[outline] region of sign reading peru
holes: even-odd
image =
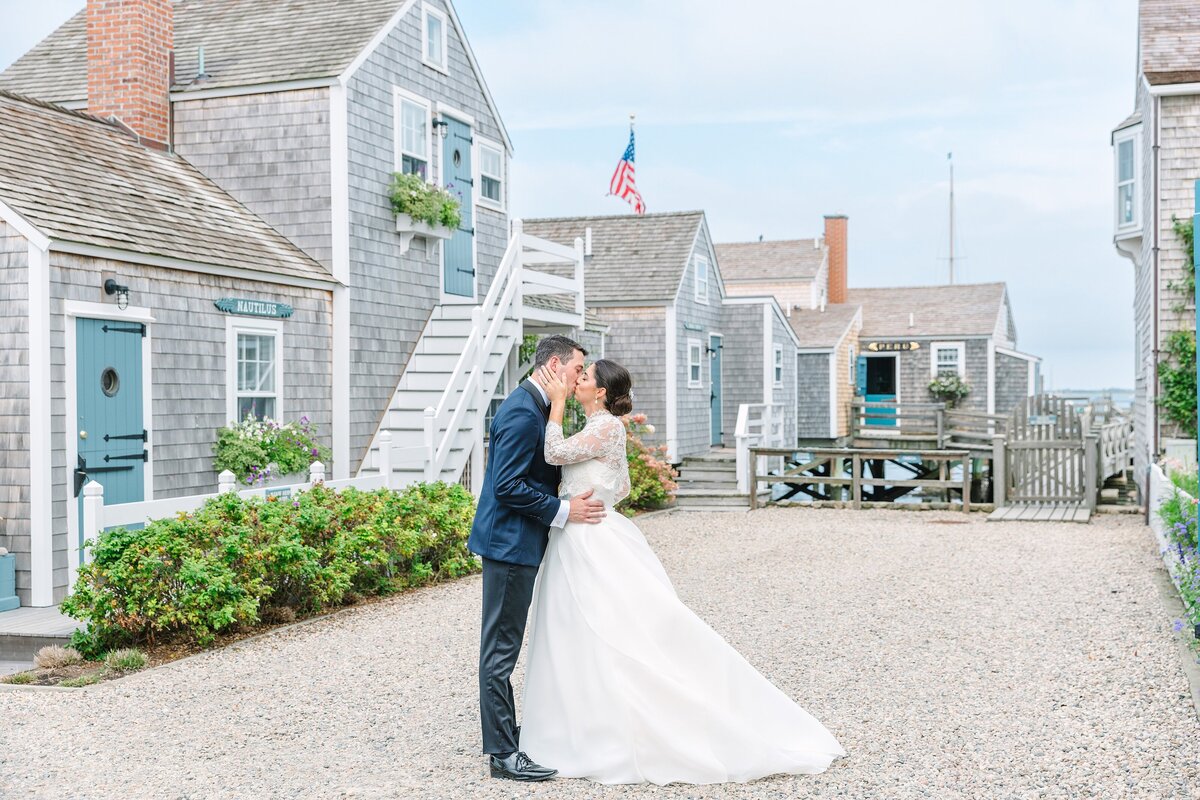
[[[866,347],[867,350],[874,352],[913,351],[920,349],[920,343],[915,341],[881,341],[869,343]]]
[[[294,311],[293,307],[287,304],[270,301],[236,298],[223,298],[213,302],[220,311],[231,314],[261,317],[282,318],[290,318]]]

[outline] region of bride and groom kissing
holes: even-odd
[[[549,336],[538,342],[532,375],[503,402],[492,423],[487,468],[468,547],[483,559],[482,617],[479,680],[483,748],[493,777],[535,782],[562,776],[588,779],[607,784],[744,782],[776,773],[815,774],[846,753],[831,733],[759,673],[678,598],[670,580],[637,526],[614,509],[630,490],[625,427],[620,417],[633,411],[630,372],[612,360],[599,359],[585,368],[586,350],[567,336]],[[524,724],[518,726],[511,678],[529,620],[530,630],[522,707]],[[588,417],[582,431],[565,438],[562,423],[567,398],[574,395]]]

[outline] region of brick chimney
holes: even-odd
[[[89,113],[105,118],[114,116],[149,143],[165,147],[170,138],[170,107],[169,96],[173,42],[173,0],[87,0],[87,100]]]
[[[828,301],[832,304],[839,304],[847,302],[847,217],[843,215],[825,215],[824,220],[824,237],[828,252]]]

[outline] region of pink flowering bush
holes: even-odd
[[[639,413],[622,417],[627,433],[627,456],[631,485],[630,494],[617,508],[629,516],[635,511],[659,508],[669,503],[674,497],[674,493],[678,487],[674,479],[679,475],[666,460],[666,446],[650,446],[644,442],[642,437],[654,433],[654,426],[648,423],[646,415]]]

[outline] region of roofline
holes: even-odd
[[[50,245],[51,239],[33,223],[17,211],[0,200],[0,219],[11,226],[20,234],[40,250],[46,250]]]
[[[483,75],[453,4],[452,0],[444,0],[449,16],[462,43],[473,72],[483,92],[485,100],[496,122],[507,152],[510,157],[513,153],[512,142],[489,87]],[[354,59],[335,79],[341,86],[346,86],[357,71],[388,37],[416,4],[416,0],[404,0],[406,1]]]
[[[932,334],[899,333],[887,334],[868,333],[859,331],[860,340],[893,339],[928,340],[932,341],[951,340],[994,340],[994,332],[985,334],[975,333],[954,333]]]
[[[654,212],[641,215],[630,213],[599,215],[583,215],[552,217],[522,218],[525,224],[538,223],[561,222],[607,220],[626,218],[633,219],[643,219],[654,217],[702,215],[706,213],[702,210],[688,210],[686,211]]]
[[[795,347],[800,348],[800,341],[791,325],[790,319],[784,313],[777,299],[772,294],[762,296],[752,296],[730,297],[724,298],[721,305],[761,305],[769,303],[774,310],[777,318],[784,326]]]
[[[681,296],[682,288],[686,280],[691,255],[695,252],[697,241],[702,230],[707,233],[704,211],[701,211],[697,227],[693,234],[693,240],[685,258],[679,281],[676,286],[672,300],[672,305],[677,305]],[[719,280],[719,299],[723,299],[726,293],[723,280]],[[710,266],[715,267],[717,260],[714,246],[711,253]],[[708,240],[711,247],[712,244],[710,235]],[[719,277],[719,267],[716,271]]]
[[[217,264],[213,264],[88,244],[74,241],[52,239],[49,243],[49,250],[56,252],[135,263],[150,266],[228,277],[240,278],[281,285],[329,290],[340,283],[334,278],[311,278],[284,275],[263,271]]]
[[[672,299],[667,297],[659,298],[641,298],[623,301],[608,301],[586,298],[586,306],[593,308],[658,308],[669,307],[673,305]]]
[[[811,349],[815,351],[828,352],[833,352],[846,339],[857,320],[861,326],[862,306],[858,305],[854,313],[848,319],[846,325],[834,341],[833,345],[827,347],[814,345]],[[790,325],[792,319],[789,315],[788,320]],[[812,311],[813,309],[799,309]]]
[[[228,86],[205,89],[172,91],[169,95],[171,102],[178,102],[260,94],[276,93],[316,88],[327,88],[337,84],[337,77],[324,77],[308,79]]]
[[[1146,78],[1145,73],[1143,77],[1146,81],[1146,87],[1154,97],[1168,97],[1174,95],[1200,95],[1200,83],[1193,82],[1187,83],[1150,83],[1150,79]]]
[[[1021,359],[1032,362],[1039,363],[1043,360],[1042,357],[1036,356],[1018,351],[1017,350],[997,345],[994,352],[1001,354]]]
[[[948,288],[971,287],[996,286],[1004,287],[1007,292],[1007,283],[1004,281],[989,281],[991,282],[971,283],[939,284],[881,287],[849,287],[847,292],[866,291],[888,291],[918,289],[939,289]]]

